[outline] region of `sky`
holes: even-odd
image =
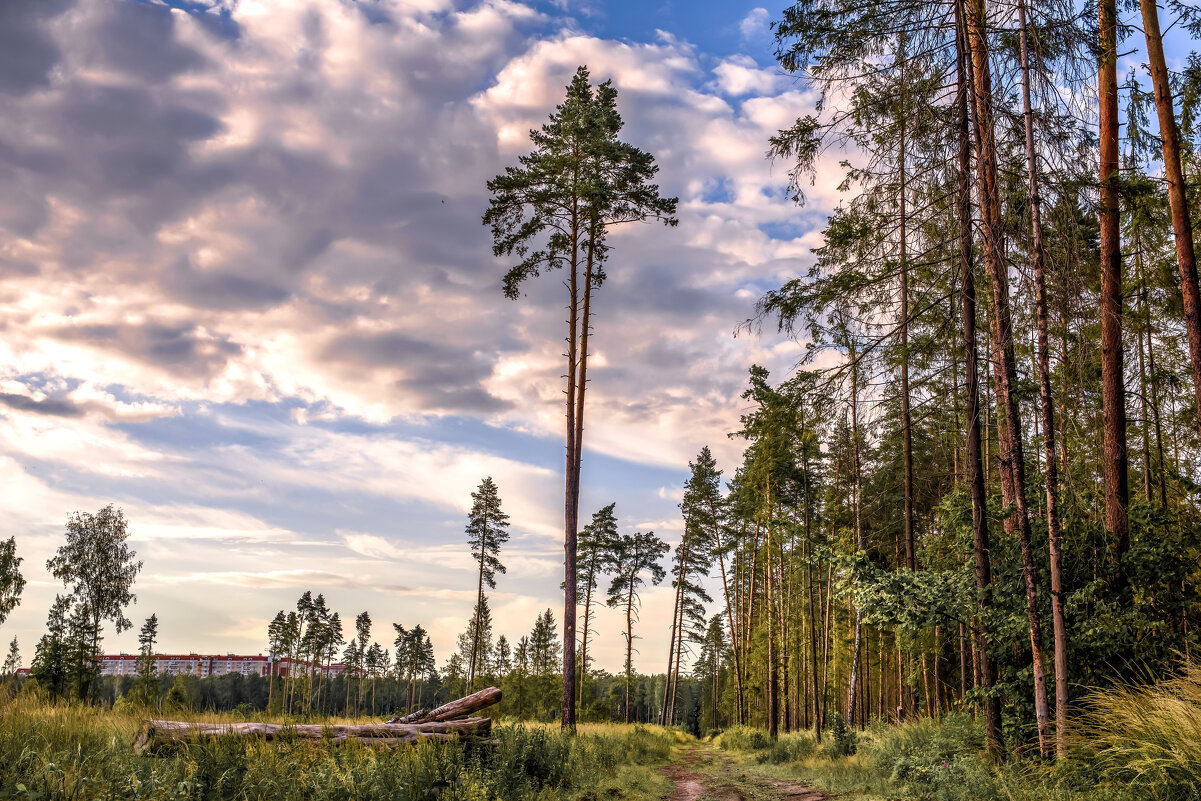
[[[614,231],[609,279],[596,298],[580,516],[615,500],[622,531],[652,530],[674,545],[683,531],[678,508],[689,460],[709,444],[728,474],[736,466],[740,395],[753,362],[785,374],[797,361],[798,345],[776,335],[733,335],[762,292],[804,269],[834,188],[820,185],[804,210],[788,200],[786,169],[765,159],[768,137],[812,107],[813,97],[774,67],[768,23],[781,6],[726,2],[603,3],[443,0],[225,0],[165,4],[132,0],[22,0],[0,6],[0,498],[0,537],[15,536],[29,587],[0,634],[17,637],[27,665],[59,584],[45,569],[71,512],[122,507],[142,569],[135,586],[134,631],[104,636],[107,652],[135,650],[137,623],[154,612],[163,651],[262,652],[268,620],[310,588],[346,619],[369,610],[380,642],[391,646],[392,622],[429,628],[441,664],[473,609],[475,577],[463,530],[471,493],[485,475],[494,477],[513,525],[492,603],[495,632],[516,640],[548,606],[561,621],[564,289],[556,276],[533,281],[517,302],[500,293],[506,261],[494,258],[481,216],[489,201],[485,183],[528,150],[528,130],[546,120],[578,64],[617,85],[625,139],[656,155],[662,192],[680,198],[678,228],[639,224]],[[663,585],[645,592],[636,667],[660,671],[665,658],[671,590]],[[623,655],[618,612],[601,610],[593,650],[601,667],[617,671]]]
[[[379,642],[391,645],[393,622],[428,627],[441,665],[473,609],[475,574],[463,531],[471,492],[486,475],[497,482],[513,527],[492,603],[495,633],[518,639],[546,607],[561,621],[564,289],[556,275],[533,281],[518,301],[504,299],[499,282],[508,265],[491,255],[485,183],[528,150],[528,130],[546,120],[578,64],[618,87],[624,138],[656,156],[663,194],[680,197],[678,228],[636,224],[613,231],[609,279],[597,296],[583,467],[582,519],[614,500],[623,532],[652,530],[674,545],[683,531],[678,508],[689,460],[708,444],[729,476],[742,450],[727,434],[737,429],[748,367],[757,362],[781,377],[796,365],[801,346],[772,332],[734,335],[762,293],[807,269],[842,173],[829,153],[802,209],[788,198],[786,166],[766,159],[767,138],[813,108],[814,96],[775,67],[769,25],[784,3],[408,0],[17,0],[0,5],[0,537],[15,536],[28,584],[21,605],[0,628],[0,640],[16,636],[27,665],[59,584],[43,567],[61,542],[68,513],[122,507],[140,560],[132,631],[104,637],[107,652],[135,650],[137,623],[156,612],[163,651],[262,653],[268,621],[306,590],[321,592],[346,621],[369,610]],[[647,673],[664,669],[672,591],[667,585],[645,591],[635,667]],[[602,609],[594,626],[598,665],[616,672],[623,657],[619,613]]]

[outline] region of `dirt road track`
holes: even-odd
[[[718,801],[751,801],[746,790],[752,790],[753,800],[766,799],[770,801],[832,801],[834,796],[802,784],[740,772],[735,776],[736,765],[725,755],[696,744],[685,753],[680,763],[665,768],[663,772],[673,783],[673,789],[666,801],[698,801],[702,798]],[[714,766],[712,771],[701,772],[694,769],[702,758]]]

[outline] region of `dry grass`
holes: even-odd
[[[1178,677],[1151,685],[1123,686],[1092,694],[1087,703],[1087,713],[1077,733],[1078,748],[1086,752],[1094,748],[1101,773],[1113,781],[1141,792],[1146,799],[1201,799],[1201,668],[1190,664]]]

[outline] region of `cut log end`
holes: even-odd
[[[490,687],[460,699],[454,700],[429,712],[421,711],[393,720],[399,723],[420,723],[440,721],[448,721],[463,718],[475,712],[500,702],[503,694],[499,687]]]

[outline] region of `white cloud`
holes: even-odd
[[[755,7],[740,21],[739,28],[743,37],[749,39],[767,35],[770,31],[770,17],[768,11],[761,7]]]
[[[562,289],[554,279],[536,281],[519,303],[501,298],[502,271],[479,220],[487,199],[483,184],[528,148],[528,131],[546,118],[579,63],[618,86],[628,139],[656,155],[664,192],[680,196],[679,228],[635,226],[613,232],[609,279],[598,295],[584,459],[597,495],[610,493],[599,453],[636,465],[682,469],[706,443],[731,470],[740,446],[724,436],[737,422],[746,367],[753,361],[784,370],[796,353],[730,334],[764,286],[805,269],[812,239],[782,190],[787,175],[764,159],[767,137],[813,106],[813,98],[744,56],[711,61],[668,31],[651,43],[606,41],[510,0],[396,0],[374,4],[386,20],[368,19],[359,5],[330,1],[244,0],[222,4],[239,36],[230,40],[209,18],[139,4],[81,0],[64,15],[30,18],[50,42],[46,75],[0,98],[0,167],[10,193],[0,204],[0,436],[5,442],[6,506],[36,569],[47,558],[66,511],[124,504],[148,567],[141,602],[193,632],[212,614],[252,645],[254,607],[268,617],[299,587],[326,585],[362,608],[403,596],[405,617],[462,621],[473,597],[462,580],[471,568],[459,535],[470,492],[485,474],[496,478],[516,531],[496,609],[525,617],[506,630],[529,629],[533,613],[556,602],[561,565]],[[676,532],[676,489],[656,496],[657,476],[640,498],[616,498],[633,520]],[[53,591],[44,580],[15,619],[24,639],[33,638]],[[835,179],[824,175],[809,200],[817,217],[836,200]],[[744,37],[765,35],[768,12],[756,8],[740,23]],[[188,592],[193,581],[222,609],[206,611]],[[649,608],[644,648],[655,651]],[[794,224],[798,235],[782,237],[774,227]],[[465,433],[439,440],[459,420]]]
[[[783,78],[774,70],[760,68],[754,60],[747,56],[736,55],[722,61],[714,69],[716,87],[721,93],[732,96],[774,94],[782,84]],[[785,123],[790,121],[780,120]]]

